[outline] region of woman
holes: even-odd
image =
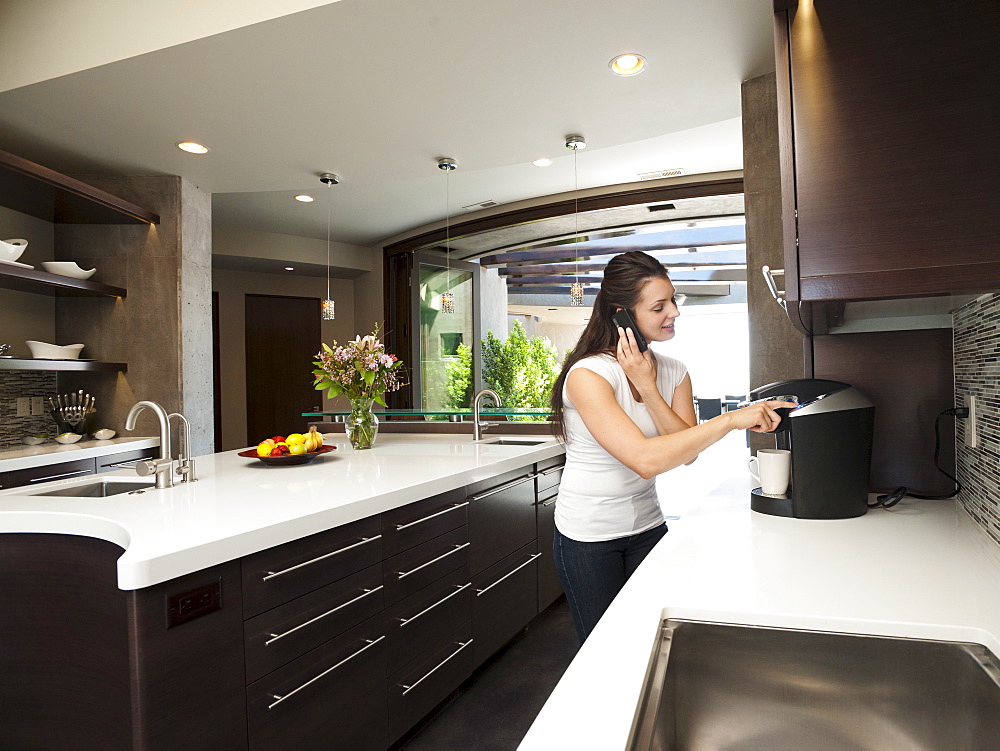
[[[655,476],[696,459],[699,453],[733,430],[773,431],[781,419],[774,409],[792,405],[780,401],[757,404],[697,424],[691,382],[683,363],[648,350],[640,353],[633,330],[616,327],[611,317],[620,309],[631,311],[640,334],[649,342],[670,340],[674,335],[674,323],[679,314],[669,276],[661,263],[643,252],[629,252],[610,259],[587,326],[554,385],[551,399],[556,432],[566,443],[566,463],[561,482],[555,516],[554,561],[567,598],[581,644],[646,554],[667,532],[655,489]]]

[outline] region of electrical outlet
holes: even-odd
[[[30,397],[18,397],[16,400],[16,417],[23,417],[30,416]]]
[[[42,415],[45,413],[44,402],[44,398],[39,396],[30,398],[30,411],[31,415]]]
[[[967,395],[965,401],[969,414],[965,421],[965,446],[971,448],[976,448],[978,444],[977,429],[977,412],[976,397],[973,395]]]

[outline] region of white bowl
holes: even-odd
[[[75,344],[62,346],[29,340],[24,343],[28,346],[33,358],[40,359],[61,359],[68,360],[79,359],[79,355],[84,346],[83,344]]]
[[[82,280],[89,279],[96,272],[96,268],[86,270],[82,268],[74,262],[47,261],[40,263],[46,271],[52,273]]]
[[[116,435],[116,431],[109,429],[100,429],[93,433],[94,438],[98,440],[109,440]]]
[[[56,441],[61,444],[70,444],[74,443],[78,441],[82,438],[82,434],[68,433],[70,434],[61,434],[54,437]]]
[[[4,241],[0,241],[0,259],[7,261],[17,261],[28,245],[28,241],[23,239],[9,239]]]
[[[45,442],[46,438],[39,436],[26,436],[22,438],[22,443],[29,445],[39,445]]]

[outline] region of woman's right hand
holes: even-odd
[[[795,402],[773,401],[765,401],[752,404],[740,409],[725,413],[724,417],[730,418],[732,429],[748,429],[755,432],[770,432],[776,429],[780,423],[782,417],[776,413],[775,409],[792,408],[798,406]]]

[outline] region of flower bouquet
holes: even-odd
[[[395,355],[386,353],[384,344],[378,338],[379,330],[377,325],[372,334],[356,338],[340,346],[335,340],[331,346],[322,344],[323,349],[317,355],[314,386],[316,390],[327,390],[327,397],[346,396],[351,403],[351,412],[346,421],[347,435],[354,449],[371,449],[377,433],[378,420],[372,409],[373,401],[385,407],[384,394],[397,390],[404,384],[397,375],[403,363]]]

